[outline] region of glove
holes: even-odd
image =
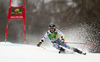
[[[37,45],[39,48],[42,43],[43,42],[41,42],[40,41]]]
[[[64,43],[64,39],[62,39],[60,43],[63,44]]]

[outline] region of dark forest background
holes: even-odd
[[[73,41],[78,40],[80,42],[89,43],[93,43],[97,45],[91,46],[90,45],[86,46],[86,45],[84,46],[80,45],[84,48],[82,49],[88,48],[90,52],[100,53],[100,0],[53,0],[46,2],[44,1],[46,0],[26,0],[26,21],[27,39],[27,44],[36,44],[48,29],[48,25],[51,23],[53,23],[57,26],[55,27],[59,29],[65,34],[66,38],[67,41],[67,39],[71,39]],[[15,43],[24,43],[24,21],[22,20],[16,19],[18,20],[10,20],[9,23],[8,34],[7,41],[9,41]],[[5,37],[6,26],[7,22],[8,9],[9,5],[9,0],[0,0],[0,40],[1,42],[4,41]],[[43,43],[46,44],[50,44],[47,42]],[[20,2],[19,6],[21,4]],[[77,37],[74,37],[75,36]]]

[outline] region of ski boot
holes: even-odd
[[[84,55],[86,55],[86,53],[81,53]]]
[[[80,54],[86,55],[86,53],[84,53],[76,48],[75,47],[74,52],[76,52]]]
[[[58,52],[61,53],[65,53],[65,49],[61,47],[60,51]]]

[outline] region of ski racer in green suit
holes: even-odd
[[[82,51],[78,50],[77,48],[71,47],[69,46],[66,43],[63,42],[65,41],[65,37],[64,34],[59,30],[55,28],[55,25],[54,24],[51,24],[49,25],[49,30],[47,31],[42,39],[39,41],[39,43],[37,44],[38,47],[40,47],[41,44],[42,44],[42,42],[44,42],[45,39],[48,37],[50,39],[52,44],[53,44],[53,47],[54,47],[59,50],[59,53],[65,52],[65,49],[63,47],[68,48],[68,49],[72,49],[75,52],[79,53],[79,54],[84,54],[85,55],[86,53],[84,53]],[[61,39],[59,38],[60,35]],[[62,45],[60,46],[60,45]],[[61,47],[61,46],[63,46]]]

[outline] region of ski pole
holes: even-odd
[[[86,43],[81,43],[69,42],[63,42],[65,43],[74,44],[78,44],[89,45],[94,45],[96,44]]]
[[[41,48],[45,49],[47,48],[44,48],[42,45]]]

